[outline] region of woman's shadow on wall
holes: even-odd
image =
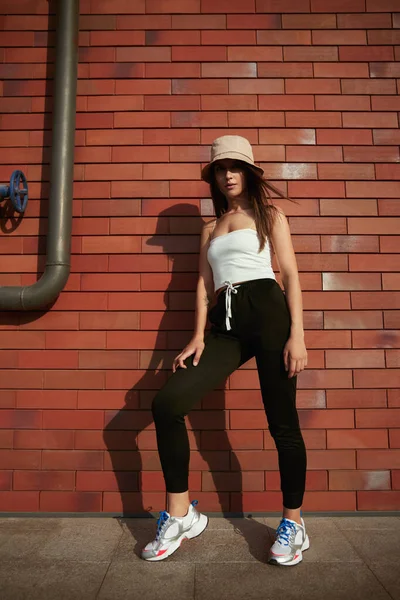
[[[134,551],[139,556],[141,548],[156,534],[148,525],[148,520],[133,517],[152,517],[154,513],[167,508],[167,495],[157,448],[156,433],[151,410],[151,403],[156,393],[173,374],[172,359],[181,352],[192,336],[194,325],[195,294],[198,272],[199,234],[204,223],[196,206],[181,203],[160,213],[155,235],[148,238],[146,244],[150,251],[168,255],[170,280],[164,295],[165,309],[158,320],[159,311],[152,317],[148,312],[146,322],[157,333],[153,351],[139,351],[138,369],[147,369],[125,394],[125,405],[119,410],[107,412],[103,438],[108,451],[105,461],[105,469],[113,469],[118,490],[109,493],[110,503],[104,502],[103,509],[107,512],[117,512],[123,515],[117,517],[121,526],[127,528],[137,542]],[[228,380],[224,378],[218,386],[204,396],[199,404],[190,411],[186,418],[191,453],[189,479],[190,501],[205,493],[217,495],[212,512],[219,512],[234,525],[235,532],[245,537],[250,551],[256,558],[263,560],[269,539],[267,527],[257,520],[236,518],[244,517],[242,493],[243,480],[239,461],[232,447],[226,430],[225,395]],[[212,420],[202,418],[204,411],[212,411]],[[180,225],[177,231],[177,215]],[[120,496],[116,501],[115,492]]]

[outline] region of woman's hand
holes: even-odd
[[[193,337],[181,353],[176,356],[173,361],[172,369],[174,374],[178,366],[185,369],[188,367],[183,362],[186,358],[194,353],[193,365],[197,366],[205,346],[204,339],[203,337]]]
[[[286,372],[289,370],[288,377],[290,378],[303,370],[307,364],[307,352],[303,337],[290,336],[285,345],[283,352],[283,354]]]

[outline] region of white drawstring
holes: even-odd
[[[225,294],[226,316],[226,329],[229,330],[231,329],[230,321],[230,317],[232,317],[231,304],[231,294],[233,293],[237,294],[237,289],[241,285],[233,286],[233,283],[229,281],[224,281],[224,286],[226,283],[227,287],[225,290],[226,294]]]

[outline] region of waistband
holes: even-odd
[[[220,293],[217,298],[225,292],[226,321],[226,329],[229,330],[231,329],[230,318],[232,317],[231,304],[231,297],[232,293],[237,294],[239,289],[237,288],[250,289],[259,285],[264,282],[272,281],[278,285],[279,285],[275,279],[271,278],[259,278],[261,279],[248,280],[234,285],[233,283],[228,280],[224,282],[225,287]]]

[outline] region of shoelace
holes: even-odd
[[[158,540],[161,534],[163,526],[166,523],[170,516],[167,511],[163,510],[165,511],[160,511],[160,515],[157,521],[157,525],[156,538]]]
[[[296,533],[296,525],[284,518],[283,518],[280,523],[276,531],[276,540],[282,545],[289,545],[290,537],[293,532]]]

